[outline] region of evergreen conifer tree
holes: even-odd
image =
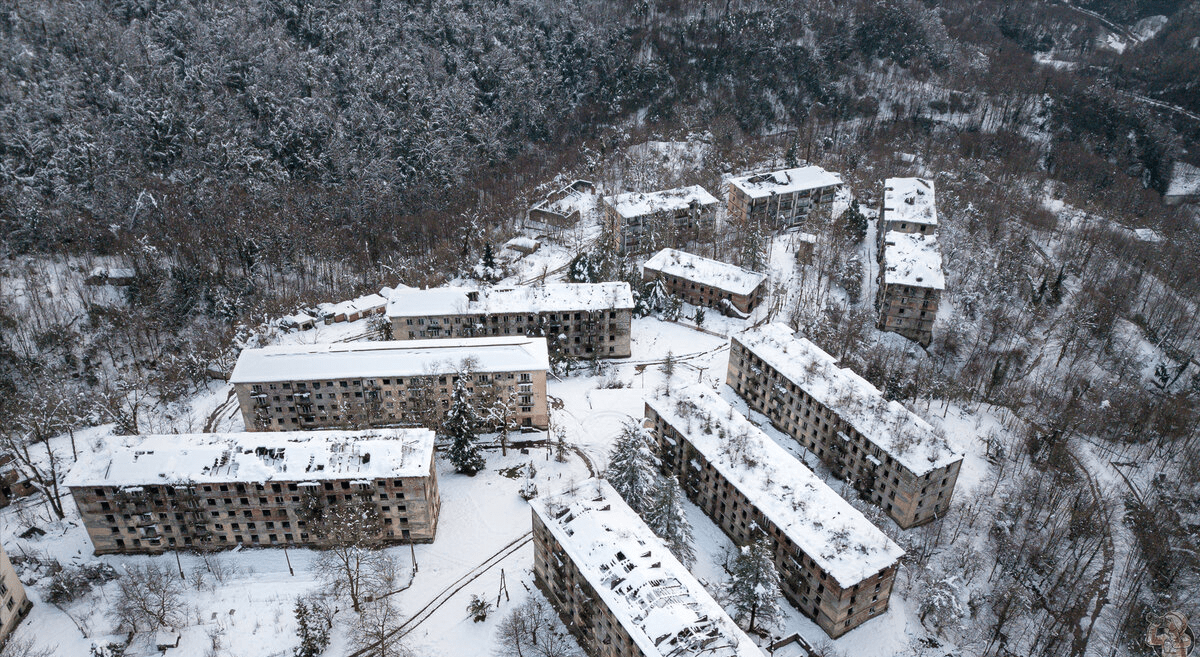
[[[306,604],[302,598],[297,598],[294,612],[297,622],[297,634],[300,639],[300,645],[293,650],[294,657],[319,657],[325,650],[329,643],[329,633],[328,629],[317,616],[315,607]]]
[[[738,555],[732,565],[725,589],[735,622],[741,623],[745,620],[747,631],[753,631],[759,621],[773,622],[779,615],[778,597],[780,593],[779,576],[774,564],[770,544],[764,535],[749,544],[741,547]]]
[[[861,210],[859,203],[856,199],[844,214],[844,219],[846,228],[852,237],[855,243],[860,243],[865,239],[868,227],[868,220]]]
[[[686,515],[682,490],[675,476],[661,478],[655,490],[651,505],[644,515],[645,520],[650,529],[658,536],[663,539],[674,556],[688,568],[693,566],[696,558],[692,543],[692,529]]]
[[[645,429],[631,421],[623,429],[610,454],[608,467],[604,475],[612,486],[635,512],[642,514],[648,510],[652,502],[652,495],[657,477],[655,458],[652,449],[650,439]]]
[[[490,242],[485,244],[484,252],[482,258],[482,263],[483,267],[489,270],[494,270],[496,267],[496,263],[492,246]]]
[[[477,444],[478,436],[482,421],[475,409],[466,387],[465,377],[461,377],[455,384],[450,406],[442,423],[442,434],[451,440],[451,445],[448,451],[448,458],[455,466],[458,472],[473,475],[485,466],[486,462]]]

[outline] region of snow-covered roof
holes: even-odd
[[[935,190],[933,180],[915,178],[889,178],[885,180],[883,198],[884,220],[936,226],[938,222],[935,201]]]
[[[229,379],[231,383],[252,383],[330,379],[417,376],[458,371],[464,361],[470,358],[472,371],[484,373],[536,371],[549,369],[546,339],[517,336],[498,337],[288,345],[281,345],[242,350]]]
[[[188,481],[193,483],[292,481],[421,477],[429,475],[434,447],[434,431],[414,428],[359,431],[324,430],[320,431],[213,433],[133,436],[113,439],[124,442],[82,457],[65,478],[65,485],[72,487],[157,485]]]
[[[662,211],[669,212],[688,208],[694,203],[704,206],[715,205],[720,202],[701,186],[692,184],[692,186],[648,193],[632,192],[605,197],[604,201],[624,218],[640,217]]]
[[[807,166],[765,173],[743,175],[730,179],[729,184],[737,188],[751,198],[767,197],[773,194],[784,194],[833,186],[843,184],[840,175],[828,171],[818,166]]]
[[[387,311],[389,317],[413,317],[583,311],[634,308],[632,291],[628,283],[620,282],[548,284],[539,286],[494,287],[475,290],[463,287],[444,287],[421,290],[413,289],[397,290],[389,301]]]
[[[681,433],[711,465],[804,552],[844,588],[852,586],[895,564],[905,552],[862,514],[804,465],[733,408],[705,384],[695,384],[664,396],[651,398],[646,401],[663,419]],[[734,436],[746,437],[745,449],[738,454],[732,446]]]
[[[897,231],[890,231],[885,234],[883,251],[884,281],[890,285],[905,285],[940,290],[945,289],[945,281],[942,269],[942,259],[939,245],[935,236]]]
[[[660,272],[724,290],[734,294],[750,294],[766,279],[765,275],[740,268],[734,265],[695,255],[667,247],[645,262],[644,268]]]
[[[541,245],[537,240],[527,237],[516,237],[505,243],[505,247],[516,250],[534,251]]]
[[[650,657],[703,654],[707,657],[762,657],[762,653],[746,634],[741,631],[690,572],[682,565],[608,484],[600,480],[589,480],[572,491],[551,498],[531,500],[531,507],[644,655]]]
[[[314,322],[317,320],[306,313],[301,312],[295,314],[286,316],[280,319],[284,325],[292,325],[296,326]]]
[[[838,367],[835,359],[807,339],[795,337],[791,329],[784,324],[772,323],[738,333],[734,339],[796,386],[803,390],[817,402],[831,410],[866,439],[918,476],[962,459],[962,455],[953,451],[943,436],[937,435],[930,424],[895,401],[887,401],[878,389],[850,369]]]
[[[1200,168],[1183,161],[1176,161],[1172,170],[1172,176],[1164,196],[1171,197],[1200,196]]]

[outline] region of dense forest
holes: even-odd
[[[558,177],[583,177],[639,192],[652,182],[718,185],[722,175],[774,160],[813,162],[839,172],[864,204],[876,200],[878,181],[918,163],[939,174],[939,212],[950,218],[942,236],[955,313],[920,363],[866,338],[870,300],[839,305],[823,298],[780,314],[898,400],[927,405],[946,398],[1013,410],[1033,426],[1022,445],[996,445],[998,462],[1013,458],[993,483],[1008,499],[993,534],[1000,557],[987,564],[1010,603],[979,613],[978,654],[997,654],[1020,627],[1055,629],[1009,654],[1085,654],[1093,629],[1139,655],[1143,616],[1180,602],[1200,581],[1195,539],[1183,521],[1200,509],[1199,377],[1185,376],[1200,342],[1200,230],[1194,210],[1162,203],[1174,163],[1200,159],[1200,2],[1157,0],[1080,2],[661,0],[416,0],[409,2],[309,0],[0,0],[0,274],[22,294],[0,293],[0,422],[35,442],[80,425],[111,421],[134,433],[146,405],[178,400],[227,367],[241,340],[266,316],[395,284],[435,285],[468,270],[487,246],[511,235],[525,208]],[[1104,516],[1120,503],[1139,549],[1113,613],[1085,624],[1094,570],[1066,568],[1101,549]],[[1164,474],[1152,490],[1095,494],[1066,445],[1083,437],[1103,444],[1117,459],[1154,461]],[[54,272],[94,261],[123,263],[137,272],[119,311],[100,303],[56,304],[67,292]],[[701,170],[667,175],[629,172],[627,148],[650,139],[701,139],[710,150]],[[1139,382],[1119,344],[1130,324],[1170,354],[1155,383]],[[849,292],[863,273],[843,249],[817,255],[823,279]],[[933,589],[942,584],[928,544],[906,544]],[[1070,222],[1045,209],[1044,198],[1060,199],[1078,212]],[[1035,525],[1047,516],[1070,519],[1050,537]],[[1129,236],[1140,227],[1166,238],[1150,246]],[[1032,587],[1017,572],[1035,572],[1053,586]],[[1167,21],[1151,34],[1137,31],[1158,15]],[[719,247],[736,256],[742,234]]]

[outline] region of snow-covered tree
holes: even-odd
[[[684,508],[684,495],[676,477],[670,476],[661,479],[654,492],[652,503],[643,515],[647,525],[658,536],[664,540],[674,556],[686,566],[690,568],[695,562],[695,554],[692,544],[692,529]]]
[[[451,445],[448,451],[448,458],[455,466],[458,472],[473,475],[485,466],[486,462],[477,443],[482,420],[476,411],[466,384],[466,377],[460,377],[455,384],[450,406],[442,423],[442,434],[451,440]]]
[[[680,317],[682,310],[683,303],[681,299],[674,295],[665,295],[662,308],[662,316],[665,321],[677,321]]]
[[[319,657],[325,650],[329,643],[329,628],[321,617],[317,609],[306,602],[303,597],[298,597],[294,609],[294,613],[297,623],[297,635],[300,640],[300,645],[295,648],[293,652],[294,657]]]
[[[845,212],[842,218],[845,223],[846,229],[852,237],[855,243],[860,243],[865,239],[868,226],[868,220],[860,208],[857,198]]]
[[[773,622],[779,615],[778,597],[780,593],[779,576],[774,564],[769,540],[764,535],[749,544],[741,547],[731,567],[724,591],[735,622],[746,623],[746,630],[753,631],[759,622]]]
[[[362,497],[330,504],[323,503],[321,496],[313,494],[309,501],[304,501],[300,515],[306,519],[310,531],[323,549],[312,562],[313,570],[334,595],[344,595],[348,597],[354,610],[360,611],[362,602],[374,594],[388,589],[395,568],[386,552],[379,550],[383,525],[376,504]]]
[[[940,577],[925,587],[925,595],[920,607],[919,617],[922,623],[939,631],[956,622],[964,616],[965,611],[960,599],[962,585],[957,576]]]
[[[658,475],[650,436],[646,430],[634,421],[630,421],[623,428],[609,456],[609,465],[605,472],[605,478],[635,512],[641,514],[651,507],[655,485]]]
[[[534,478],[536,474],[536,469],[531,461],[526,471],[526,476],[519,493],[522,498],[526,500],[530,500],[534,498],[538,495],[538,489]]]

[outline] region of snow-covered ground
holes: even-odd
[[[695,309],[686,305],[677,324],[649,317],[633,321],[631,359],[606,362],[598,373],[581,370],[565,379],[550,378],[551,434],[574,447],[562,463],[544,448],[488,452],[488,467],[473,478],[459,475],[438,459],[442,509],[435,543],[387,550],[399,566],[408,568],[414,555],[418,566],[409,587],[394,595],[403,614],[413,619],[406,640],[421,655],[471,656],[489,653],[502,615],[529,595],[538,595],[532,584],[533,545],[523,541],[530,530],[529,505],[517,494],[529,463],[537,468],[536,484],[543,493],[572,485],[604,469],[610,448],[624,423],[641,420],[645,397],[665,387],[707,382],[744,414],[748,409],[724,383],[728,354],[728,335],[768,320],[785,321],[790,309],[818,284],[811,268],[796,267],[792,238],[782,234],[771,244],[771,285],[782,292],[743,321],[707,312],[702,331],[689,320]],[[201,556],[179,553],[179,562],[188,578],[188,619],[180,647],[168,653],[180,657],[216,655],[290,655],[295,643],[294,599],[323,587],[310,568],[313,551],[260,549]],[[834,641],[785,602],[783,620],[770,631],[773,639],[797,633],[813,645],[825,644],[848,656],[887,657],[934,645],[917,617],[918,602],[905,598],[908,588],[902,575],[887,614]],[[46,580],[34,581],[27,572],[28,592],[36,605],[21,630],[63,655],[86,655],[92,640],[111,638],[112,619],[106,616],[117,591],[113,582],[61,609],[42,601]],[[94,561],[86,534],[69,503],[67,520],[53,523],[37,497],[0,510],[0,537],[10,555],[35,554],[67,564]],[[991,432],[1007,432],[1005,411],[963,408],[934,401],[912,410],[944,430],[954,449],[966,454],[957,489],[959,495],[976,487],[987,474],[984,439]],[[526,255],[507,250],[497,254],[510,275],[503,283],[520,284],[560,280],[572,257],[594,241],[600,228],[593,213],[572,231]],[[192,399],[157,411],[149,426],[184,431],[239,431],[244,429],[230,386],[215,381]],[[694,573],[713,590],[724,577],[722,565],[732,542],[694,506],[688,504],[699,560]],[[246,346],[371,340],[370,319],[289,332],[266,326]],[[747,413],[772,439],[809,465],[838,492],[848,497],[855,494],[758,413]],[[502,576],[509,595],[485,622],[473,623],[465,609],[473,594],[496,603]],[[874,292],[873,215],[867,239],[858,247],[864,265],[863,304],[869,304]],[[118,568],[157,560],[175,568],[176,554],[162,557],[110,556],[98,558]],[[112,428],[105,426],[75,433],[81,449],[101,447]],[[199,590],[191,584],[195,572],[206,573],[214,560],[228,573],[220,583],[208,574]],[[328,654],[346,654],[348,644],[344,625],[337,626]],[[46,536],[20,539],[35,513]],[[143,636],[129,654],[140,655],[153,651]],[[663,363],[669,352],[675,363],[673,376],[665,375]],[[796,644],[778,650],[777,655],[802,655]],[[835,215],[848,207],[849,195],[838,198]],[[829,293],[842,302],[845,294],[835,286]],[[894,335],[874,333],[874,339],[891,341]],[[69,453],[64,436],[55,442]],[[344,603],[339,619],[351,616]],[[883,528],[892,535],[899,531],[894,525]]]

